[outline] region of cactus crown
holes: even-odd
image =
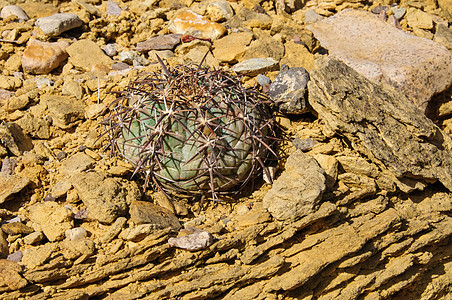
[[[146,176],[144,189],[150,181],[167,195],[175,193],[210,195],[216,200],[220,194],[239,192],[258,172],[267,172],[265,162],[276,155],[272,148],[276,140],[270,99],[257,91],[243,88],[239,77],[232,73],[221,70],[211,70],[206,67],[191,65],[179,65],[169,71],[160,60],[163,71],[131,82],[123,95],[114,102],[110,114],[104,122],[109,137],[112,153],[118,153],[137,167],[134,173],[143,171]]]

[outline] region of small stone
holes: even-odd
[[[90,157],[84,153],[80,152],[73,155],[62,163],[60,169],[59,169],[61,173],[68,175],[74,175],[87,170],[93,166],[94,160]]]
[[[0,88],[3,89],[10,90],[20,88],[22,85],[22,80],[19,78],[12,76],[0,75]]]
[[[64,95],[73,96],[77,98],[79,100],[81,100],[84,93],[84,91],[82,87],[79,83],[74,80],[65,80],[62,87],[62,94]]]
[[[1,166],[0,173],[5,176],[14,175],[16,166],[17,166],[17,160],[12,158],[6,158],[1,162]]]
[[[326,182],[326,190],[328,191],[332,191],[335,184],[337,180],[338,174],[338,170],[339,162],[334,156],[322,154],[316,154],[314,157],[319,164],[325,172]]]
[[[71,2],[80,8],[84,9],[87,12],[92,15],[100,17],[102,14],[102,13],[98,8],[91,4],[84,1],[78,0],[72,0]]]
[[[21,262],[22,258],[23,258],[23,254],[22,251],[17,251],[13,253],[8,255],[6,259],[10,261],[17,262],[15,263]]]
[[[6,238],[6,234],[0,229],[0,259],[3,259],[7,257],[9,253],[9,251],[8,242]]]
[[[81,239],[73,241],[68,239],[65,240],[60,243],[61,251],[65,259],[72,260],[76,260],[73,264],[77,264],[92,256],[92,255],[96,249],[96,247],[93,241],[89,239],[83,238],[85,239]]]
[[[62,41],[53,43],[46,42],[42,42],[35,39],[30,39],[24,52],[22,58],[22,67],[24,71],[34,74],[47,74],[60,65],[68,56],[66,49],[69,45],[66,41]]]
[[[269,79],[267,76],[260,74],[259,73],[256,79],[257,83],[262,86],[264,86],[271,83],[270,77]]]
[[[307,102],[307,84],[309,80],[309,75],[305,68],[295,67],[287,70],[281,70],[275,79],[271,84],[268,93],[271,99],[279,104],[279,110],[285,113],[292,114],[302,114],[308,111],[309,109]]]
[[[107,108],[107,106],[103,103],[96,103],[90,105],[86,108],[85,115],[87,119],[95,119],[101,115]]]
[[[75,99],[67,96],[49,95],[42,95],[41,98],[41,102],[48,106],[49,114],[52,119],[54,125],[62,129],[67,129],[72,127],[77,124],[78,121],[84,119],[84,107],[82,103],[74,100]]]
[[[30,227],[20,222],[10,222],[12,223],[7,223],[2,225],[1,228],[3,231],[4,232],[9,235],[18,235],[29,234],[35,231]]]
[[[433,40],[434,41],[444,45],[447,48],[451,51],[452,51],[452,29],[450,28],[445,24],[439,23],[441,24],[437,24],[435,34]]]
[[[82,173],[74,174],[71,179],[72,183],[80,198],[87,208],[89,218],[100,222],[109,224],[114,222],[118,217],[126,215],[129,204],[141,197],[140,190],[135,182],[130,182],[117,178],[106,178],[103,174],[96,172],[91,172],[87,173]]]
[[[317,143],[316,141],[310,138],[303,139],[297,138],[295,138],[292,142],[295,148],[304,152],[308,151],[314,147]]]
[[[11,16],[12,15],[17,16],[17,18],[21,21],[25,21],[29,20],[29,17],[24,10],[20,7],[16,5],[7,5],[3,7],[0,13],[0,17],[3,19],[5,19]]]
[[[160,36],[154,37],[146,41],[137,43],[135,50],[140,53],[145,53],[151,50],[173,50],[176,45],[180,44],[182,34],[168,34]]]
[[[452,21],[452,2],[449,0],[438,0],[437,2],[439,7],[450,24]]]
[[[213,45],[214,47],[213,54],[216,58],[222,62],[234,63],[241,59],[246,52],[246,48],[251,42],[253,38],[252,32],[242,32],[238,33],[231,33],[224,37],[214,41]]]
[[[206,15],[211,21],[218,22],[222,22],[227,20],[233,17],[234,13],[232,8],[230,4],[226,1],[224,0],[216,0],[216,1],[208,3],[206,9]]]
[[[102,244],[104,244],[108,243],[114,239],[120,232],[125,225],[127,221],[128,220],[124,217],[118,217],[108,230],[102,238],[101,241]]]
[[[399,8],[393,8],[391,9],[395,18],[400,21],[405,15],[406,13],[406,9],[405,7],[401,7]]]
[[[42,265],[49,260],[53,253],[57,251],[59,247],[57,243],[46,243],[46,244],[28,249],[23,252],[23,257],[21,263],[24,266],[28,269],[35,268]]]
[[[110,1],[107,1],[107,15],[116,16],[120,16],[122,11],[122,10],[116,2],[112,1],[108,0]]]
[[[11,196],[19,192],[23,189],[31,182],[30,179],[16,175],[8,176],[4,176],[0,174],[0,204],[10,200],[10,196]]]
[[[52,187],[50,193],[51,191],[52,196],[56,198],[56,199],[65,195],[72,187],[72,186],[71,182],[67,179],[63,179],[58,182]]]
[[[166,61],[170,58],[175,56],[173,52],[170,50],[152,50],[148,52],[148,57],[150,61],[158,62],[157,55],[159,56],[161,60]]]
[[[36,231],[34,232],[29,234],[23,238],[24,243],[28,245],[32,245],[41,241],[44,239],[44,234],[40,231]]]
[[[121,61],[130,65],[137,66],[144,66],[149,65],[150,62],[145,58],[141,56],[135,51],[124,51],[120,53],[120,59]]]
[[[12,112],[16,110],[19,110],[24,108],[30,103],[30,99],[27,94],[23,94],[19,96],[18,97],[14,96],[8,99],[5,109],[10,112]]]
[[[80,240],[86,237],[87,236],[87,232],[85,228],[81,227],[77,227],[65,231],[65,236],[72,241]]]
[[[299,150],[291,153],[287,161],[285,171],[273,182],[273,186],[264,197],[263,204],[274,218],[281,221],[291,222],[314,212],[326,188],[326,182],[325,173],[312,156],[305,154]]]
[[[208,247],[213,244],[213,236],[207,231],[196,228],[195,227],[187,226],[186,228],[181,230],[178,237],[168,239],[168,244],[173,247],[177,247],[186,250],[192,251],[196,251],[204,249]]]
[[[0,287],[2,287],[2,292],[11,291],[16,291],[26,286],[28,283],[20,274],[22,271],[22,267],[14,261],[4,259],[0,259]]]
[[[66,49],[67,53],[68,53],[70,58],[70,62],[76,67],[86,71],[90,71],[96,65],[104,65],[110,67],[112,63],[112,59],[105,54],[95,42],[86,39],[82,39],[75,42]]]
[[[40,89],[44,87],[54,86],[53,85],[54,83],[55,82],[48,78],[38,78],[40,79],[36,80],[36,86]]]
[[[427,13],[415,8],[409,8],[407,11],[407,15],[406,17],[408,25],[412,28],[424,29],[428,30],[433,28],[433,20],[431,16]]]
[[[66,152],[62,151],[61,151],[57,154],[56,158],[60,161],[61,161],[67,157],[68,155]]]
[[[372,13],[378,15],[382,12],[385,12],[389,10],[389,7],[384,5],[380,5],[380,6],[373,7],[371,10]]]
[[[108,44],[106,45],[105,45],[104,49],[103,49],[106,55],[109,55],[107,56],[112,57],[116,55],[117,54],[117,50],[116,49],[115,44]]]
[[[169,210],[149,202],[143,201],[133,201],[130,206],[129,213],[130,213],[131,221],[135,224],[150,224],[154,225],[157,229],[162,229],[170,227],[174,230],[179,230],[181,226],[177,217]]]
[[[29,207],[30,219],[33,223],[34,229],[38,231],[42,231],[49,241],[55,241],[60,240],[64,237],[65,231],[73,227],[72,212],[66,208],[61,206],[55,202],[48,201],[35,204]]]
[[[37,19],[35,25],[39,27],[43,31],[45,35],[52,36],[57,36],[64,32],[74,28],[80,27],[83,23],[78,16],[74,14],[62,13],[58,13],[47,17],[44,17]]]
[[[155,231],[156,227],[154,224],[141,224],[141,225],[123,230],[119,236],[121,238],[126,241],[129,241],[138,242],[142,240],[147,236],[153,232]]]
[[[7,123],[0,124],[0,139],[2,142],[1,144],[9,150],[12,154],[16,156],[20,156],[25,151],[29,151],[33,148],[33,144],[31,138],[24,133],[22,128],[18,124],[10,122],[5,122]],[[0,193],[1,195],[1,188]]]
[[[175,15],[170,21],[168,26],[168,30],[174,33],[185,35],[192,35],[196,37],[203,38],[211,39],[213,40],[218,38],[225,34],[227,30],[224,26],[210,20],[190,10],[182,11],[175,14]]]
[[[269,71],[273,71],[278,69],[278,62],[271,58],[252,58],[239,63],[233,66],[232,69],[235,72],[239,74],[244,74],[250,76],[254,76]]]

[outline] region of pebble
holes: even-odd
[[[22,221],[20,217],[18,216],[15,217],[6,221],[6,223],[20,222]]]
[[[395,18],[400,21],[405,15],[406,13],[406,8],[402,7],[398,8],[392,8],[392,11]]]
[[[244,74],[249,76],[253,76],[269,71],[273,71],[278,69],[278,61],[271,58],[252,58],[239,63],[233,66],[232,69],[235,72],[239,74]]]
[[[17,291],[25,287],[29,282],[21,276],[22,270],[22,266],[13,261],[4,259],[6,260],[0,260],[0,285],[2,288],[2,292],[13,291]],[[12,297],[15,298],[17,297]]]
[[[316,141],[310,138],[303,139],[297,138],[295,138],[292,142],[295,148],[302,151],[308,151],[314,147],[317,143]]]
[[[262,86],[267,85],[265,84],[270,84],[271,82],[270,78],[267,77],[267,76],[260,74],[259,73],[256,79],[257,83]]]
[[[23,71],[34,74],[46,74],[59,66],[68,56],[67,52],[65,51],[69,44],[65,41],[56,42],[52,43],[48,42],[42,42],[35,39],[30,39],[24,52],[21,60]]]
[[[149,65],[150,61],[143,57],[142,57],[135,51],[124,51],[120,53],[120,59],[121,61],[130,65],[137,66],[144,66]]]
[[[10,223],[7,223],[2,225],[1,228],[6,234],[10,235],[29,234],[35,231],[34,230],[34,229],[22,223],[18,222],[14,222]]]
[[[170,227],[175,230],[179,230],[181,226],[177,217],[169,210],[149,202],[143,201],[133,201],[130,205],[129,213],[131,221],[135,224],[152,224],[160,228],[165,228]]]
[[[21,261],[23,256],[23,255],[22,251],[17,251],[13,253],[8,255],[6,259],[10,261],[16,262],[17,263]]]
[[[382,5],[384,6],[375,6],[377,7],[372,8],[371,12],[374,14],[378,14],[377,15],[381,14],[381,12],[386,12],[390,9],[388,8],[390,7]]]
[[[51,189],[51,191],[50,191],[53,197],[58,198],[64,196],[72,187],[72,186],[71,182],[67,179],[65,179],[58,181]]]
[[[37,19],[35,25],[41,29],[45,35],[50,36],[57,36],[64,32],[74,28],[80,27],[83,23],[78,16],[74,14],[62,13],[58,13],[47,17],[44,17]]]
[[[54,84],[54,81],[48,78],[38,78],[40,79],[36,80],[36,86],[40,89],[44,87],[51,86]]]
[[[446,24],[441,24],[441,23],[436,25],[436,31],[434,37],[434,41],[444,45],[447,48],[452,51],[452,29],[447,26]]]
[[[16,5],[8,5],[3,7],[0,13],[0,17],[4,19],[8,18],[9,16],[13,15],[17,16],[17,17],[20,21],[24,21],[29,20],[29,17],[24,10],[20,7]]]
[[[199,229],[195,227],[187,226],[186,228],[181,230],[178,237],[168,239],[168,244],[173,247],[177,247],[186,250],[192,251],[196,251],[204,249],[208,247],[213,244],[213,236],[207,231]]]
[[[44,239],[44,234],[40,231],[36,231],[27,235],[23,238],[24,243],[28,245],[32,245],[38,242],[39,242]]]
[[[156,226],[153,224],[142,224],[135,227],[124,229],[119,236],[122,240],[129,241],[138,242],[142,240],[156,229]]]
[[[227,31],[225,27],[219,23],[213,22],[206,18],[190,10],[180,11],[171,19],[169,23],[168,30],[174,33],[185,35],[192,35],[196,37],[210,39],[214,40],[224,35]]]
[[[16,160],[12,158],[5,158],[1,163],[1,168],[0,173],[7,176],[15,174],[14,173],[15,169],[17,165],[17,160]],[[19,221],[20,223],[20,219],[19,217]],[[17,216],[16,218],[18,218]]]
[[[181,34],[168,34],[159,36],[149,39],[149,40],[137,43],[135,50],[140,53],[145,53],[152,50],[173,50],[176,45],[180,44],[181,40]]]
[[[61,151],[57,154],[56,158],[60,161],[66,158],[68,155],[66,152],[62,151]]]
[[[115,44],[108,44],[106,45],[105,45],[104,49],[103,49],[106,55],[109,55],[107,56],[112,57],[116,55],[117,54],[117,50],[116,49]]]
[[[0,204],[6,201],[10,200],[10,196],[21,191],[24,188],[31,182],[30,179],[16,175],[12,175],[5,178],[4,176],[0,176]],[[0,137],[2,136],[1,132],[1,128],[0,131]]]
[[[67,129],[73,127],[77,121],[84,119],[84,108],[82,104],[75,100],[71,97],[66,96],[50,95],[43,96],[41,98],[41,102],[46,104],[48,107],[49,115],[52,119],[53,125],[54,125],[62,129]]]
[[[72,241],[74,241],[82,239],[86,237],[87,236],[87,232],[85,228],[81,227],[77,227],[75,228],[69,229],[65,231],[65,236]]]
[[[231,6],[227,1],[223,0],[218,0],[209,3],[206,8],[206,15],[211,21],[218,22],[222,22],[227,20],[233,17],[234,13],[234,12]]]
[[[122,11],[122,10],[116,2],[112,1],[107,1],[107,15],[116,16],[120,16]]]
[[[271,99],[278,103],[280,111],[291,114],[301,114],[307,112],[309,109],[306,98],[307,90],[307,84],[309,80],[309,75],[305,68],[298,67],[288,69],[284,69],[280,71],[275,79],[271,84],[268,93]]]

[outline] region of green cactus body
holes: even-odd
[[[237,77],[225,71],[212,71],[206,68],[186,66],[179,66],[166,74],[157,74],[131,83],[122,100],[127,99],[127,104],[120,102],[115,106],[107,122],[113,148],[125,158],[135,165],[138,171],[144,171],[157,187],[169,193],[178,192],[193,194],[204,194],[211,193],[214,198],[223,193],[228,193],[238,190],[264,168],[264,163],[273,152],[270,147],[275,140],[272,117],[268,98],[258,93],[243,88]]]

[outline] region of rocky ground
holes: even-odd
[[[1,12],[0,139],[0,290],[2,299],[85,299],[92,298],[129,299],[207,299],[451,299],[452,289],[452,142],[449,135],[452,131],[452,3],[448,0],[404,1],[380,0],[371,2],[356,0],[263,1],[259,0],[233,1],[152,0],[136,1],[10,1],[0,1]],[[139,175],[131,179],[134,166],[102,150],[108,142],[101,122],[109,113],[117,92],[125,89],[137,76],[161,70],[156,53],[170,66],[192,62],[199,63],[207,52],[206,63],[209,67],[230,69],[242,75],[246,86],[268,91],[272,98],[283,101],[277,119],[282,128],[281,157],[272,186],[259,178],[242,195],[217,202],[206,201],[204,208],[197,199],[179,198],[172,202],[155,190],[142,191],[143,180]]]

